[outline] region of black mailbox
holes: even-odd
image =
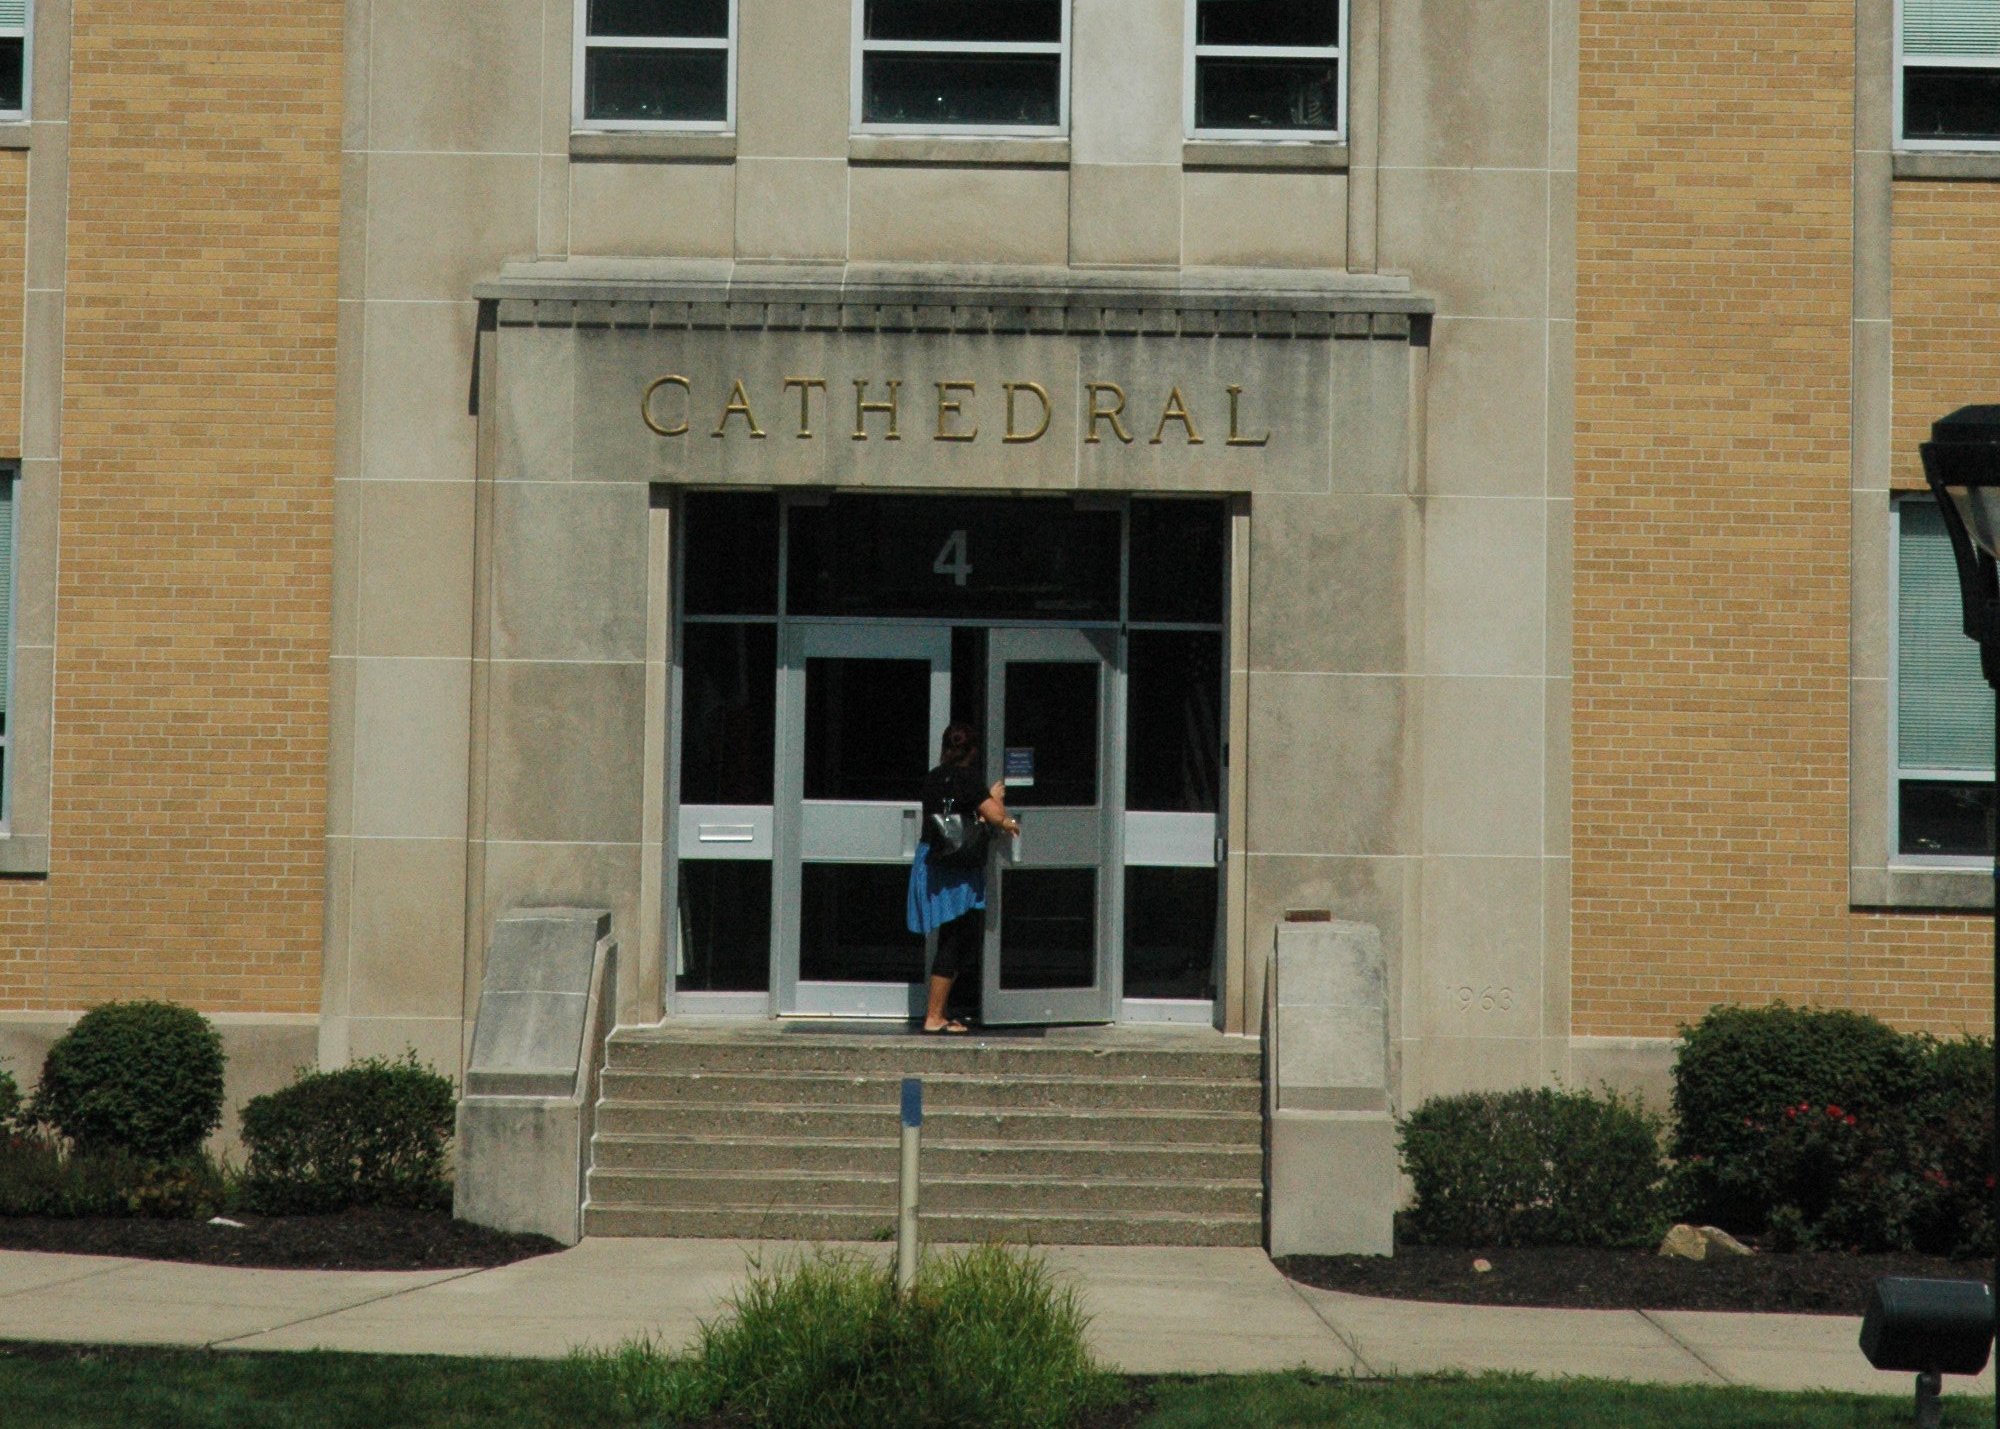
[[[1864,1313],[1859,1345],[1874,1368],[1932,1375],[1950,1374],[1975,1375],[1986,1367],[1995,1331],[1995,1310],[1992,1288],[1980,1281],[1884,1277],[1875,1281]]]

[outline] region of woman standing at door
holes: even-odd
[[[964,722],[954,722],[943,733],[939,765],[927,773],[921,786],[923,838],[918,844],[908,886],[907,927],[916,934],[937,933],[936,953],[929,980],[923,1031],[928,1034],[966,1033],[966,1023],[947,1016],[946,1007],[954,982],[966,968],[977,964],[982,940],[986,874],[984,837],[973,841],[978,852],[955,856],[934,845],[940,818],[955,813],[1010,834],[1018,834],[1020,826],[1006,811],[1002,783],[984,786],[978,774],[979,744],[973,728]]]

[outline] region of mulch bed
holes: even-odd
[[[211,1225],[203,1221],[114,1218],[55,1219],[32,1217],[0,1217],[0,1249],[168,1260],[243,1267],[345,1270],[424,1270],[492,1267],[559,1250],[559,1243],[546,1237],[496,1231],[453,1220],[447,1211],[360,1209],[336,1214],[273,1217],[236,1215],[241,1227]]]
[[[1397,1248],[1393,1257],[1290,1256],[1276,1262],[1290,1278],[1323,1289],[1398,1299],[1483,1305],[1613,1309],[1706,1310],[1861,1315],[1874,1279],[1883,1276],[1992,1280],[1993,1263],[1911,1255],[1854,1255],[1835,1253],[1761,1253],[1748,1257],[1715,1255],[1697,1263],[1652,1252],[1569,1248],[1470,1249],[1418,1246]],[[1491,1271],[1475,1271],[1475,1258],[1490,1263]]]

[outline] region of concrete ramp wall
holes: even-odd
[[[483,973],[471,1055],[457,1117],[457,1171],[453,1212],[462,1219],[504,1230],[539,1233],[572,1245],[581,1238],[581,1212],[605,1038],[615,1022],[616,946],[610,936],[610,912],[597,908],[513,909],[497,918]]]

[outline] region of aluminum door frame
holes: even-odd
[[[1123,825],[1125,782],[1125,696],[1123,638],[1116,632],[1103,629],[995,626],[989,629],[987,657],[987,765],[989,782],[1002,779],[1005,743],[1005,667],[1008,661],[1097,663],[1099,670],[1099,827],[1097,855],[1097,974],[1094,986],[1078,989],[1002,989],[1000,985],[1000,941],[1007,869],[1013,862],[1005,848],[990,873],[982,966],[982,1018],[993,1024],[1104,1023],[1115,1022],[1122,995]],[[1033,860],[1037,809],[1019,810],[1026,858]]]
[[[806,982],[800,978],[802,877],[809,817],[823,831],[837,831],[846,812],[863,831],[871,826],[896,828],[899,854],[910,830],[920,832],[920,806],[910,801],[814,800],[811,815],[803,793],[807,661],[811,658],[928,660],[931,664],[929,750],[937,749],[950,712],[952,634],[950,624],[853,624],[813,621],[782,626],[778,678],[779,725],[774,837],[773,984],[777,1016],[911,1017],[923,1011],[924,979],[912,984],[852,982]],[[849,858],[841,862],[909,862],[910,855]]]

